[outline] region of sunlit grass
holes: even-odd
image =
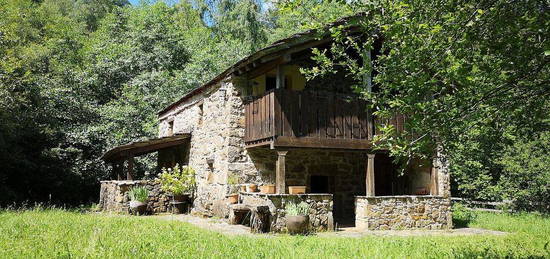
[[[547,244],[550,239],[550,218],[530,214],[512,215],[504,214],[479,213],[471,226],[511,232],[507,235],[501,236],[488,235],[482,236],[428,237],[374,237],[357,238],[281,236],[233,237],[197,228],[186,223],[160,220],[153,218],[75,212],[56,209],[37,209],[22,211],[0,211],[0,256],[8,258],[50,257],[92,257],[96,258],[113,257],[138,257],[157,258],[174,257],[195,258],[206,257],[229,258],[329,258],[337,257],[358,258],[400,258],[407,257],[418,258],[465,257],[549,257],[550,249]]]

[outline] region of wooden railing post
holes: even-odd
[[[371,197],[375,196],[375,186],[374,165],[374,160],[375,154],[367,154],[368,160],[367,160],[366,181],[366,196]]]
[[[286,159],[286,155],[289,151],[282,151],[278,150],[277,152],[278,158],[277,156],[276,173],[276,191],[278,194],[282,194],[286,193],[286,186],[285,181],[286,175],[285,177],[286,171],[285,161]]]

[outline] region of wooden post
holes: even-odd
[[[120,160],[112,163],[114,173],[116,174],[117,180],[122,180],[122,175],[124,164],[124,160]]]
[[[276,77],[276,88],[279,89],[283,89],[285,88],[284,81],[284,73],[283,69],[281,65],[277,65],[276,72],[277,72]]]
[[[368,157],[366,175],[366,196],[372,197],[375,196],[375,189],[374,164],[374,160],[375,154],[367,154]]]
[[[286,178],[285,173],[286,168],[285,167],[285,161],[286,155],[288,151],[277,151],[278,156],[277,160],[276,169],[276,191],[278,194],[282,194],[286,193],[286,189],[285,178]]]
[[[134,164],[134,157],[132,156],[133,157],[129,157],[127,161],[128,161],[127,175],[126,178],[128,180],[133,180]]]
[[[433,195],[438,195],[438,188],[439,190],[438,183],[438,170],[436,161],[438,160],[434,159],[432,164],[430,178],[430,194]]]

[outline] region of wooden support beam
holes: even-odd
[[[117,180],[122,180],[123,169],[124,167],[124,162],[123,160],[119,160],[112,163],[111,164],[113,168],[113,170],[117,178]]]
[[[436,159],[434,159],[434,161],[432,164],[431,172],[430,177],[430,194],[433,195],[438,195],[439,186],[438,185],[438,170],[436,162]]]
[[[286,185],[285,181],[286,175],[285,177],[286,171],[285,161],[286,159],[286,155],[289,151],[282,151],[278,150],[277,152],[278,158],[277,156],[276,173],[276,191],[278,194],[282,194],[286,193]]]
[[[132,156],[127,159],[128,164],[127,167],[127,173],[126,180],[133,180],[134,166],[134,157]]]
[[[273,146],[276,148],[278,147],[285,148],[297,147],[304,148],[304,147],[311,148],[329,148],[333,149],[354,150],[366,150],[372,148],[372,142],[368,140],[352,139],[330,138],[301,137],[300,138],[283,136],[280,136],[275,139]]]
[[[374,164],[374,160],[375,154],[367,154],[368,159],[367,163],[366,178],[366,196],[372,197],[375,196],[375,191]]]
[[[284,81],[284,73],[283,69],[281,65],[277,65],[276,70],[277,73],[276,78],[276,88],[279,89],[283,89],[285,88]]]

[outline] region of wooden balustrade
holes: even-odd
[[[245,131],[245,142],[249,145],[272,141],[278,138],[289,141],[298,139],[312,141],[320,141],[326,143],[360,143],[356,141],[370,142],[374,133],[374,121],[367,102],[354,96],[347,96],[336,93],[326,92],[295,91],[283,89],[275,89],[245,103],[246,124]],[[403,127],[403,118],[397,118],[389,122],[396,124],[397,128]]]

